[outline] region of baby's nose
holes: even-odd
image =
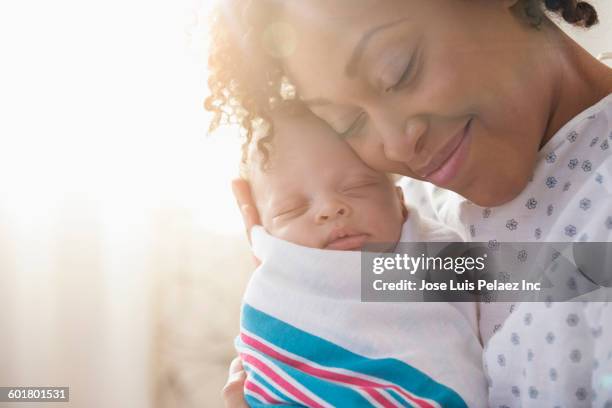
[[[346,204],[342,202],[338,201],[334,201],[326,204],[322,207],[317,215],[317,222],[324,222],[349,215],[350,211],[350,207]]]

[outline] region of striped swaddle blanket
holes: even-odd
[[[285,405],[316,407],[359,407],[364,406],[387,407],[485,407],[487,398],[485,379],[482,368],[482,351],[476,329],[476,308],[475,304],[423,303],[361,303],[360,252],[320,250],[302,247],[271,237],[261,227],[253,230],[253,250],[262,263],[253,274],[243,301],[240,334],[235,343],[246,371],[245,396],[250,406]],[[402,240],[422,240],[414,235],[414,225],[419,219],[413,216],[405,226]]]

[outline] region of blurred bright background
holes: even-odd
[[[228,183],[236,174],[240,145],[236,128],[225,128],[207,137],[209,117],[201,105],[207,93],[206,78],[207,16],[213,2],[204,0],[180,1],[109,0],[100,2],[70,0],[1,2],[0,14],[0,386],[70,386],[72,407],[221,407],[220,392],[233,352],[232,340],[237,330],[240,296],[252,266],[240,219]],[[604,0],[595,1],[604,23],[588,33],[571,31],[593,54],[612,50],[612,4]],[[40,405],[21,403],[20,407]]]

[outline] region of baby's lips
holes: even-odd
[[[327,244],[326,249],[337,250],[357,250],[362,248],[366,242],[368,235],[366,234],[355,234],[346,236],[333,240]]]

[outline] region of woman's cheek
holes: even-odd
[[[442,97],[447,98],[451,92],[456,86],[461,77],[459,68],[456,61],[451,62],[447,52],[442,52],[442,50],[430,49],[423,56],[419,70],[419,76],[417,79],[417,86],[418,94],[425,100],[433,100],[438,101]],[[440,106],[437,101],[435,105]],[[448,101],[442,100],[443,103]]]

